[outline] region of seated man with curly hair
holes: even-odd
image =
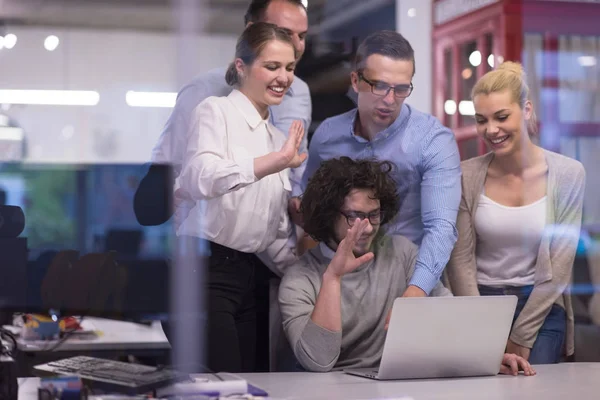
[[[318,241],[319,245],[305,253],[286,273],[280,285],[279,298],[285,332],[297,360],[305,370],[319,372],[352,368],[376,368],[380,362],[386,334],[386,317],[395,299],[402,296],[414,271],[418,248],[407,238],[397,235],[385,236],[379,227],[393,219],[400,207],[395,183],[391,176],[392,164],[386,161],[353,160],[347,157],[324,161],[311,179],[301,200],[305,231]],[[520,368],[528,375],[536,374],[527,361],[513,354],[505,354],[500,373],[516,374]],[[430,296],[452,296],[439,281]]]

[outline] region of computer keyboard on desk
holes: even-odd
[[[168,369],[158,368],[149,366],[84,356],[77,356],[36,366],[35,370],[40,372],[76,376],[94,383],[94,387],[99,387],[118,392],[125,392],[131,394],[140,394],[178,382],[189,380],[189,375]]]

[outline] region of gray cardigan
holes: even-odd
[[[585,170],[580,162],[556,153],[544,150],[548,168],[546,228],[540,244],[535,267],[534,288],[523,310],[515,322],[510,337],[513,342],[524,347],[531,348],[546,317],[554,303],[564,306],[567,316],[567,324],[565,350],[567,356],[574,354],[574,324],[571,300],[567,293],[572,276],[572,269],[580,232],[585,184]],[[455,295],[479,295],[476,277],[476,236],[474,221],[480,196],[483,191],[489,165],[493,158],[493,152],[462,162],[462,196],[457,223],[459,237],[446,270],[451,289]]]

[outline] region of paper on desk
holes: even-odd
[[[239,379],[225,380],[214,380],[203,378],[193,378],[194,382],[180,382],[157,390],[157,396],[160,397],[176,395],[188,395],[218,392],[220,396],[228,396],[238,394],[246,394],[248,391],[248,386],[247,381]]]

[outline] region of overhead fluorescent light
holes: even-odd
[[[0,90],[0,104],[15,104],[38,105],[59,105],[82,106],[94,106],[98,104],[99,100],[99,93],[95,91],[56,90]]]
[[[24,137],[24,133],[22,129],[17,127],[0,127],[0,142],[3,141],[22,141]]]
[[[175,92],[146,92],[128,91],[126,94],[126,103],[132,107],[160,107],[171,108],[175,106],[177,95]]]

